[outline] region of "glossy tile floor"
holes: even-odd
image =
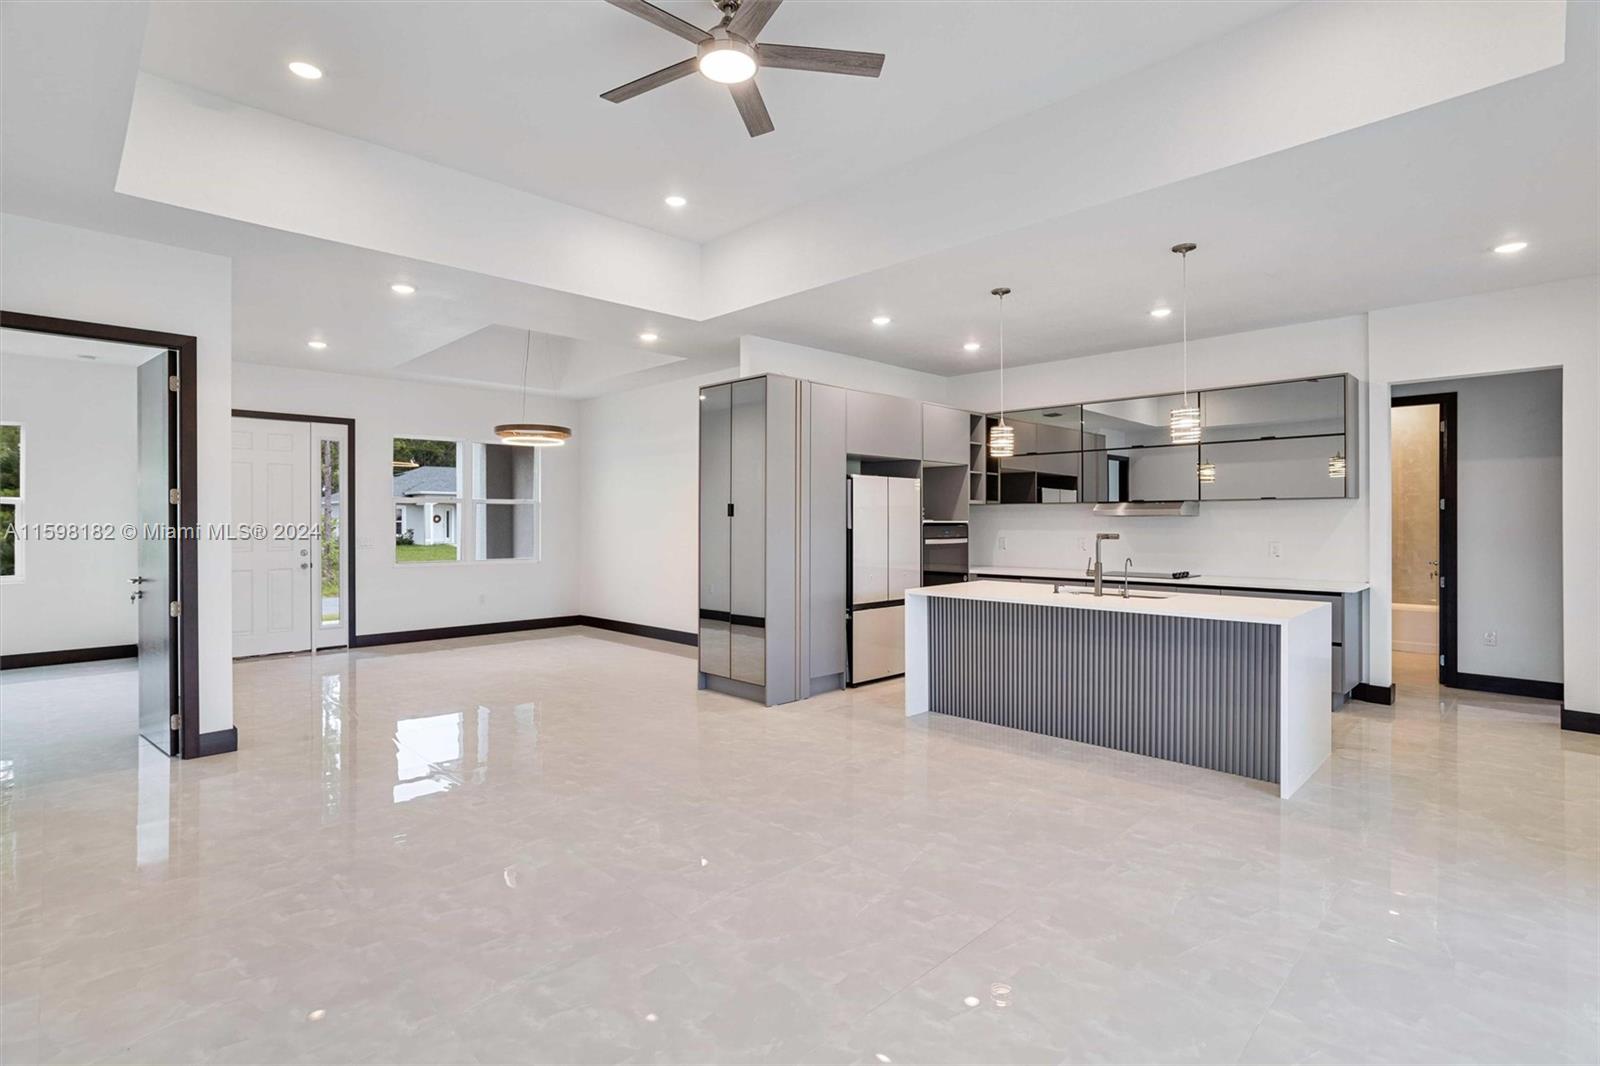
[[[125,663],[3,676],[4,1055],[7,1062],[703,1062],[1407,1061],[1594,1062],[1599,1055],[1600,737],[1559,732],[1552,705],[1435,690],[1420,671],[1395,709],[1356,704],[1336,717],[1336,753],[1314,782],[1288,803],[1249,781],[938,716],[906,722],[895,682],[773,711],[695,690],[687,650],[577,629],[542,634],[243,663],[236,669],[241,752],[193,763],[171,763],[133,740],[135,675]]]

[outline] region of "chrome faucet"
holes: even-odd
[[[1120,533],[1097,533],[1096,538],[1093,577],[1093,594],[1097,597],[1103,596],[1103,565],[1101,559],[1101,545],[1102,541],[1120,539]]]
[[[1129,598],[1130,594],[1129,589],[1129,580],[1131,565],[1131,557],[1125,557],[1123,580],[1122,598]]]

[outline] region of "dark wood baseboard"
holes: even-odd
[[[1562,707],[1560,722],[1563,730],[1595,734],[1600,734],[1600,713],[1594,713],[1575,710],[1567,707]]]
[[[238,731],[236,726],[228,728],[199,734],[197,749],[192,755],[188,752],[184,752],[185,758],[203,757],[237,751],[238,745]]]
[[[675,630],[667,628],[583,615],[579,617],[579,624],[591,627],[690,646],[697,646],[698,638],[696,633]]]
[[[1456,672],[1453,687],[1470,690],[1550,700],[1560,702],[1564,696],[1564,687],[1562,683],[1498,676]]]
[[[352,639],[351,644],[359,648],[436,640],[501,634],[581,625],[581,616],[574,615],[421,629],[372,634],[360,634]]]
[[[1378,686],[1360,682],[1351,692],[1351,699],[1386,706],[1394,705],[1397,687],[1393,684],[1386,686]]]
[[[0,670],[66,665],[79,663],[137,657],[137,644],[120,645],[15,654],[0,656]]]
[[[693,646],[698,644],[697,634],[660,627],[583,615],[570,615],[372,634],[360,634],[351,642],[356,648],[520,632],[564,627],[585,626]]]

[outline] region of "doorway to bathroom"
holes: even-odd
[[[1456,395],[1450,392],[1394,397],[1391,411],[1392,581],[1393,597],[1392,646],[1397,668],[1407,664],[1420,674],[1423,664],[1436,671],[1441,685],[1455,685],[1457,559],[1456,452]]]

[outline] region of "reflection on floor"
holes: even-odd
[[[1407,686],[1394,709],[1355,703],[1337,716],[1335,757],[1291,802],[1245,780],[939,716],[907,722],[897,681],[771,711],[695,688],[691,651],[578,629],[245,663],[236,668],[240,752],[199,762],[172,763],[135,741],[127,666],[3,679],[4,1060],[156,1062],[845,1061],[1596,1061],[1600,964],[1600,737],[1559,732],[1552,705]]]

